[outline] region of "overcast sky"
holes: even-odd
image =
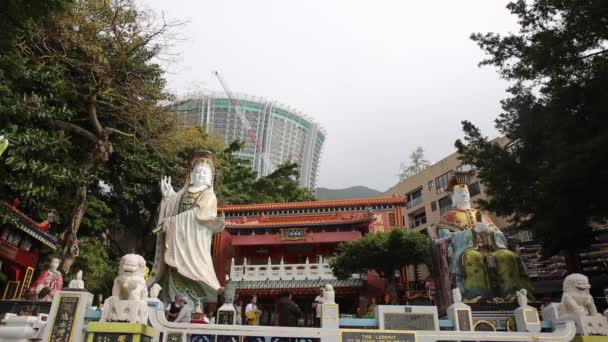
[[[229,0],[213,1],[191,0],[137,0],[145,7],[172,19],[188,21],[178,32],[181,38],[172,49],[172,61],[167,63],[169,87],[176,94],[200,89],[221,90],[211,71],[219,69],[233,90],[278,101],[298,109],[311,116],[325,128],[328,134],[321,161],[319,186],[335,188],[363,185],[384,191],[396,183],[399,166],[418,145],[423,147],[429,160],[436,162],[454,151],[454,141],[463,136],[460,121],[469,119],[482,128],[484,134],[494,138],[497,134],[492,122],[500,112],[500,100],[506,96],[507,83],[500,79],[492,67],[477,68],[477,64],[483,57],[481,50],[468,38],[472,32],[507,32],[517,30],[516,21],[505,8],[507,1],[497,0],[436,1],[278,0]]]

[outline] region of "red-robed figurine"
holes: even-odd
[[[63,278],[61,272],[57,270],[60,264],[60,259],[56,258],[52,258],[49,269],[42,272],[37,279],[31,286],[28,291],[29,297],[36,300],[48,301],[52,301],[55,292],[63,290]]]

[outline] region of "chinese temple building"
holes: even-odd
[[[57,249],[57,239],[47,231],[51,225],[46,221],[38,224],[15,206],[0,200],[0,270],[1,274],[0,285],[2,289],[0,293],[2,299],[16,299],[22,297],[30,285],[40,258],[42,248],[46,247],[52,250]]]
[[[214,251],[215,268],[219,279],[229,278],[235,286],[238,297],[247,303],[254,294],[258,296],[258,305],[262,310],[261,324],[271,324],[275,321],[274,304],[281,292],[290,291],[305,316],[305,325],[312,325],[314,316],[311,304],[323,285],[332,283],[342,313],[354,314],[366,309],[371,297],[382,298],[385,283],[373,273],[362,275],[353,275],[350,279],[339,280],[334,276],[329,266],[329,260],[340,243],[356,240],[366,234],[404,227],[402,209],[406,204],[406,199],[401,197],[362,199],[223,206],[218,209],[226,215],[226,229],[216,237]],[[407,284],[407,272],[401,272],[402,283]]]

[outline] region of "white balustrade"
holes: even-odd
[[[231,263],[230,279],[234,281],[254,281],[277,280],[290,280],[337,279],[334,275],[328,263],[311,263],[307,262],[302,264],[284,264],[282,260],[279,264],[273,264],[269,261],[267,264],[255,265],[248,265],[245,260],[244,265],[235,265],[234,258]]]

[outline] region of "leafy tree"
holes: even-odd
[[[358,240],[341,244],[330,262],[333,273],[340,279],[345,279],[356,273],[363,273],[369,271],[376,271],[387,283],[387,287],[392,299],[392,304],[397,304],[397,297],[395,272],[401,270],[404,266],[424,263],[428,261],[430,248],[430,243],[427,237],[420,233],[395,228],[388,232],[380,232],[367,235]]]
[[[248,161],[239,158],[233,154],[243,147],[243,142],[235,141],[226,149],[219,154],[218,177],[216,189],[218,193],[219,201],[228,204],[267,203],[276,202],[286,202],[314,200],[314,196],[310,190],[299,186],[298,179],[300,175],[298,164],[289,162],[278,166],[276,170],[267,176],[258,178],[256,173],[251,167]]]
[[[463,122],[465,141],[457,141],[456,145],[463,161],[476,167],[490,197],[488,201],[483,202],[484,207],[501,215],[510,216],[521,228],[532,229],[548,255],[563,250],[571,252],[589,245],[593,238],[593,224],[604,222],[608,216],[608,204],[605,200],[607,187],[604,181],[608,176],[608,132],[605,128],[608,123],[608,99],[605,95],[608,84],[608,13],[606,0],[572,1],[548,0],[523,1],[510,2],[507,7],[519,20],[519,32],[502,36],[494,33],[473,34],[472,38],[490,56],[480,64],[498,67],[501,76],[514,83],[508,90],[511,95],[501,103],[504,111],[496,121],[496,126],[512,143],[505,147],[490,141],[471,122]]]
[[[400,172],[399,177],[401,181],[402,181],[416,174],[417,174],[425,169],[430,165],[429,161],[425,159],[424,155],[424,151],[422,147],[418,146],[409,156],[410,161],[408,166],[403,162],[400,167]]]
[[[131,0],[78,0],[67,3],[64,10],[54,14],[18,41],[19,53],[23,60],[21,80],[24,87],[8,89],[5,97],[13,102],[13,106],[4,108],[6,115],[1,127],[15,144],[7,159],[5,174],[10,175],[5,184],[9,193],[18,193],[35,204],[46,202],[58,203],[56,196],[63,196],[64,202],[72,204],[71,212],[64,217],[67,226],[62,235],[63,257],[62,271],[67,272],[74,260],[77,234],[86,211],[89,188],[97,187],[106,170],[101,167],[109,161],[117,148],[136,143],[158,151],[158,138],[174,124],[159,103],[167,98],[164,88],[163,70],[152,60],[159,54],[161,47],[159,40],[165,36],[169,25],[165,23],[157,25],[149,15],[138,11]],[[65,201],[65,193],[75,193],[73,201]],[[17,170],[26,170],[29,174],[15,175]],[[33,78],[28,71],[35,71]]]

